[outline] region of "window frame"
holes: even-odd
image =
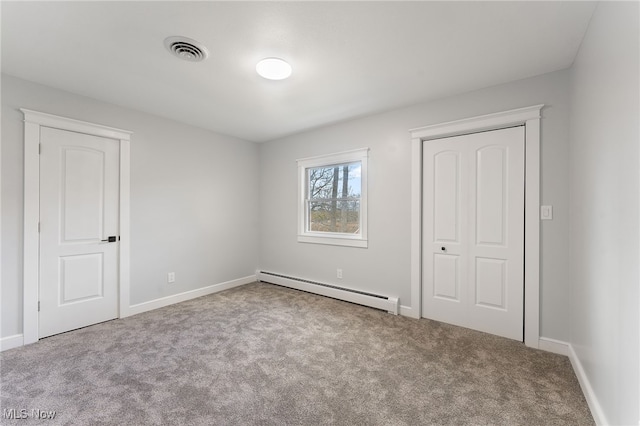
[[[367,229],[367,191],[368,169],[368,154],[369,148],[362,148],[354,150],[300,159],[297,160],[298,174],[298,242],[367,248],[368,244]],[[330,167],[359,161],[361,165],[361,188],[359,217],[360,221],[360,234],[354,234],[335,232],[326,232],[308,231],[307,193],[309,184],[307,170],[320,167]]]

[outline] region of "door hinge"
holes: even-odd
[[[40,233],[40,223],[39,221],[37,227],[38,233]]]
[[[38,312],[40,312],[40,301],[38,301]]]
[[[38,145],[38,153],[40,156],[41,152],[41,148],[42,146],[40,142]]]

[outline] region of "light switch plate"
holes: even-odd
[[[541,206],[541,220],[552,220],[553,218],[553,211],[552,206],[548,205],[544,206]]]

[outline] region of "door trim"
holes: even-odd
[[[23,282],[23,328],[24,344],[36,342],[39,338],[38,310],[39,288],[39,233],[38,229],[40,189],[39,150],[41,127],[48,127],[119,140],[120,149],[120,184],[119,188],[120,198],[120,246],[118,259],[119,269],[118,279],[119,283],[119,299],[118,314],[121,318],[129,315],[130,259],[130,140],[132,132],[68,118],[21,108],[24,118],[24,213]]]
[[[518,125],[525,125],[525,214],[524,299],[524,344],[537,349],[539,345],[540,315],[540,258],[540,225],[539,221],[540,203],[540,129],[541,109],[545,106],[541,104],[532,106],[417,128],[409,131],[412,139],[411,190],[411,316],[415,318],[422,317],[422,193],[422,142],[447,137],[498,129]]]

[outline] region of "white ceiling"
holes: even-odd
[[[2,2],[2,69],[4,73],[134,109],[144,111],[252,141],[265,141],[322,125],[566,68],[572,64],[596,4],[588,2],[157,2]],[[163,39],[178,34],[203,42],[212,55],[203,63],[180,61],[164,48]],[[264,57],[284,57],[293,67],[292,78],[282,81],[268,81],[255,74],[255,64]]]

